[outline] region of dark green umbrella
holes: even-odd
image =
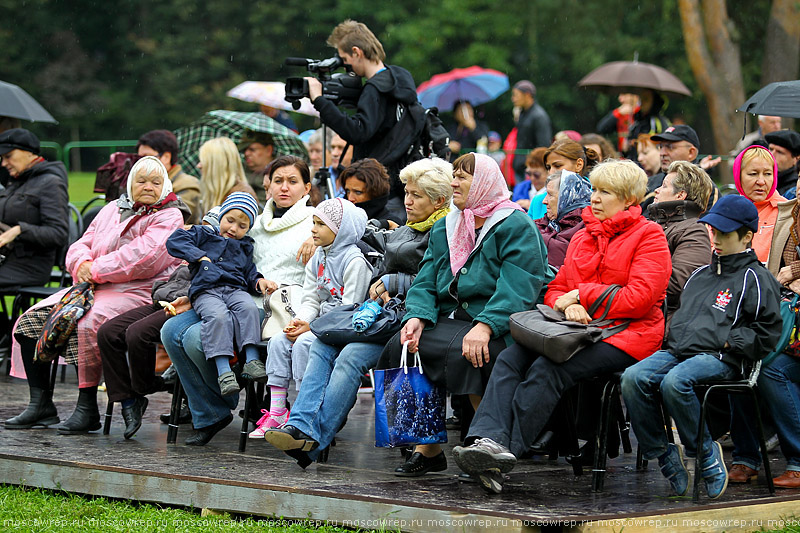
[[[200,177],[200,173],[197,167],[200,146],[207,141],[219,137],[228,137],[237,144],[248,131],[267,133],[271,135],[274,141],[276,155],[295,155],[309,161],[305,145],[296,133],[282,125],[260,112],[238,112],[223,110],[215,110],[207,113],[202,117],[188,126],[179,129],[175,131],[179,146],[178,158],[184,172]]]

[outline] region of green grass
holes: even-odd
[[[71,172],[69,175],[69,192],[70,202],[77,206],[79,210],[97,194],[93,192],[95,177],[95,172]]]
[[[304,533],[351,533],[352,530],[310,522],[293,522],[279,518],[269,519],[258,519],[233,516],[227,514],[201,517],[199,510],[189,510],[146,504],[134,504],[123,501],[114,501],[103,498],[86,498],[72,494],[38,489],[0,485],[0,530],[43,533],[69,531],[124,532],[135,531],[139,533],[169,531],[208,533],[218,531],[246,531]]]

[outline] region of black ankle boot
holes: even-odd
[[[79,395],[77,404],[75,410],[68,420],[58,427],[58,432],[65,435],[84,434],[101,428],[100,415],[96,400],[97,387],[88,387],[79,389]]]
[[[60,422],[56,408],[52,401],[52,391],[34,387],[30,387],[30,402],[26,409],[20,414],[10,419],[5,421],[5,429],[27,429],[35,427],[46,427],[56,424]]]

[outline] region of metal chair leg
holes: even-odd
[[[245,387],[245,397],[244,414],[240,431],[239,444],[238,449],[240,453],[244,453],[246,449],[247,441],[249,437],[249,413],[256,394],[253,380],[247,380],[247,383]]]
[[[167,436],[167,444],[175,444],[177,439],[178,427],[178,420],[180,413],[182,400],[184,395],[184,392],[179,377],[176,376],[176,380],[174,385]]]
[[[593,492],[600,492],[603,490],[607,465],[607,453],[608,433],[612,425],[612,410],[614,393],[618,394],[617,384],[609,380],[605,385],[602,394],[600,407],[601,411],[601,415],[599,419],[596,440],[594,463],[592,474],[592,488]],[[618,426],[615,422],[613,426],[616,431]]]
[[[113,401],[109,400],[107,406],[106,412],[104,416],[103,435],[109,435],[112,417],[113,417],[114,403]]]
[[[701,464],[703,451],[702,447],[703,439],[705,432],[705,424],[707,400],[713,388],[711,385],[705,393],[701,405],[701,411],[698,426],[698,434],[696,443],[695,458],[695,468],[692,500],[697,503],[699,500],[699,494],[700,478],[702,477]]]
[[[775,491],[774,486],[769,459],[768,452],[765,440],[765,436],[760,409],[758,394],[754,388],[748,388],[750,397],[755,407],[756,417],[758,428],[759,441],[767,484],[770,495],[774,495]]]

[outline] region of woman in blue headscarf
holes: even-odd
[[[541,233],[548,252],[548,264],[556,269],[560,268],[564,262],[568,245],[572,238],[584,225],[581,215],[582,209],[589,205],[592,190],[588,181],[573,172],[561,170],[549,175],[546,182],[546,195],[542,203],[546,206],[546,215],[535,221],[537,226]]]

